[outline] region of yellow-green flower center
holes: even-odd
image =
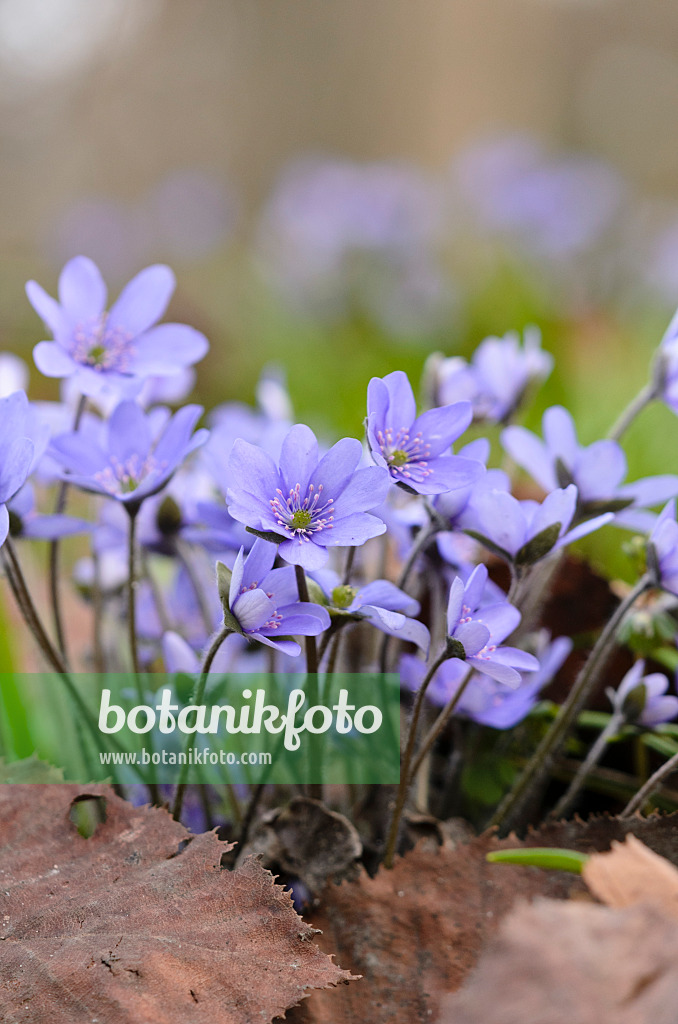
[[[356,589],[348,585],[339,585],[332,590],[331,598],[333,606],[343,609],[349,607],[357,593]]]
[[[401,467],[407,464],[410,458],[407,452],[401,449],[397,449],[392,452],[388,459],[391,466]]]
[[[293,530],[298,529],[304,529],[311,525],[313,518],[312,514],[310,511],[303,509],[298,509],[293,514],[289,523],[289,528]]]

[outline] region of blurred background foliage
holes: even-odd
[[[3,211],[0,221],[0,348],[28,357],[42,329],[23,296],[24,281],[32,276],[53,291],[60,265],[79,252],[97,260],[114,292],[141,267],[156,260],[171,263],[180,281],[170,314],[205,331],[213,348],[198,372],[197,396],[207,407],[228,399],[251,401],[262,366],[276,364],[286,375],[297,416],[328,435],[361,434],[368,378],[402,367],[416,380],[431,351],[469,356],[484,336],[537,324],[558,364],[524,421],[536,429],[545,406],[561,401],[573,411],[584,443],[601,435],[640,386],[678,295],[678,7],[657,0],[429,0],[190,0],[0,0],[0,165]],[[631,477],[677,470],[678,423],[667,409],[647,411],[625,439]],[[617,534],[609,529],[591,544],[613,571],[629,575]],[[32,397],[56,397],[56,386],[33,373]]]

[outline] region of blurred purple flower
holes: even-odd
[[[510,729],[523,720],[536,704],[539,691],[550,682],[571,651],[572,640],[562,637],[552,642],[546,642],[538,652],[539,668],[535,671],[522,673],[522,682],[515,689],[511,689],[485,674],[477,673],[472,677],[459,700],[456,710],[456,715],[465,716],[480,724],[497,729]],[[453,659],[443,663],[434,675],[427,691],[427,697],[435,705],[443,707],[450,701],[463,681],[468,670],[463,662]],[[415,691],[420,687],[426,672],[426,667],[420,659],[412,655],[404,655],[401,660],[401,681],[406,688]]]
[[[577,518],[609,511],[617,513],[615,522],[634,528],[642,528],[646,520],[635,513],[629,514],[624,510],[663,503],[678,493],[678,476],[668,475],[645,478],[629,484],[622,485],[627,469],[625,454],[617,442],[607,439],[599,440],[588,446],[579,445],[574,421],[568,411],[559,405],[547,409],[542,420],[544,441],[522,426],[509,426],[502,434],[502,444],[511,457],[531,475],[547,492],[574,483],[578,491]]]
[[[678,595],[678,524],[676,520],[676,511],[675,502],[672,498],[667,504],[660,514],[648,540],[648,567],[654,578],[655,585],[671,593]]]
[[[13,537],[31,540],[53,540],[93,530],[95,525],[81,519],[61,514],[40,515],[35,508],[35,494],[32,486],[28,481],[11,500],[8,505],[10,517],[10,532]]]
[[[16,494],[26,481],[35,459],[35,445],[28,432],[31,419],[31,410],[24,391],[18,391],[0,400],[0,546],[4,543],[9,532],[10,520],[7,504]]]
[[[519,501],[506,491],[479,487],[474,491],[466,509],[458,519],[459,526],[471,536],[479,540],[490,550],[516,566],[532,565],[554,551],[594,531],[614,519],[614,513],[607,513],[588,520],[570,529],[577,506],[577,488],[573,483],[562,489],[555,489],[540,503],[530,500]]]
[[[621,714],[627,723],[651,728],[675,719],[678,714],[678,697],[666,694],[670,682],[663,673],[651,673],[644,676],[645,660],[638,660],[627,673],[615,692],[611,688],[606,691],[615,712]]]
[[[207,430],[192,431],[203,410],[199,405],[185,406],[165,422],[158,436],[154,436],[153,425],[160,417],[147,414],[133,401],[123,401],[117,406],[108,422],[104,424],[101,438],[97,440],[80,432],[61,435],[53,439],[49,451],[63,468],[63,478],[84,490],[108,496],[123,503],[129,511],[137,511],[144,499],[160,491],[189,454],[205,441],[208,435]]]
[[[327,562],[327,548],[337,546],[357,546],[385,532],[386,526],[368,511],[383,502],[390,482],[388,474],[379,467],[357,468],[362,456],[362,446],[356,439],[348,438],[339,441],[319,460],[316,436],[306,425],[294,425],[287,434],[282,445],[279,465],[263,450],[243,440],[235,440],[227,466],[229,512],[233,518],[256,530],[271,533],[282,539],[278,549],[281,557],[308,570],[321,568]]]
[[[295,569],[291,566],[273,569],[276,553],[275,546],[259,538],[246,558],[241,548],[232,571],[228,599],[229,610],[246,636],[289,655],[296,656],[302,651],[295,641],[284,638],[291,635],[316,636],[330,626],[330,615],[321,605],[299,601]]]
[[[105,311],[107,290],[98,268],[86,257],[79,256],[69,261],[62,270],[59,281],[59,301],[54,300],[34,281],[29,281],[26,288],[29,301],[53,333],[54,341],[43,341],[34,347],[34,358],[38,368],[45,376],[63,378],[76,376],[82,394],[95,396],[105,389],[112,389],[128,398],[140,390],[145,379],[152,376],[171,376],[181,372],[204,356],[208,348],[207,340],[201,333],[184,324],[157,324],[157,320],[163,315],[175,286],[174,274],[167,266],[157,265],[146,268],[128,283],[109,312]]]
[[[447,612],[447,645],[451,657],[458,658],[501,683],[513,686],[520,684],[521,678],[518,670],[533,671],[539,669],[539,663],[533,656],[516,648],[499,646],[504,639],[515,630],[520,621],[520,612],[506,601],[488,605],[481,604],[489,573],[483,564],[475,568],[465,585],[459,576],[455,578],[450,591]]]
[[[472,412],[469,403],[463,402],[429,410],[417,417],[413,391],[406,374],[401,371],[395,371],[382,378],[372,378],[368,386],[367,409],[367,434],[373,458],[378,465],[387,468],[393,481],[417,493],[429,495],[467,487],[483,474],[484,466],[477,461],[448,453],[452,444],[466,429],[471,422]]]
[[[420,606],[418,602],[390,582],[383,580],[376,580],[358,588],[341,583],[339,575],[332,570],[322,569],[310,574],[324,592],[331,613],[359,620],[365,619],[378,629],[403,641],[414,643],[427,654],[430,642],[429,631],[425,625],[412,617],[419,614]]]
[[[518,332],[509,332],[503,338],[491,337],[484,340],[475,351],[469,364],[462,356],[441,360],[435,368],[435,392],[440,403],[449,403],[464,400],[472,403],[474,420],[487,420],[491,422],[506,422],[520,405],[530,384],[544,380],[550,375],[554,362],[553,357],[541,349],[541,334],[537,327],[526,327],[522,346]]]

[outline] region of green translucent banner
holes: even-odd
[[[94,782],[172,784],[180,782],[211,784],[271,783],[282,784],[326,783],[331,784],[398,783],[400,769],[400,693],[398,676],[365,673],[308,676],[304,673],[211,674],[199,706],[191,703],[196,679],[186,674],[72,674],[0,674],[0,782]]]

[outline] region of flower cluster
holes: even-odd
[[[151,266],[136,276],[106,312],[106,288],[95,264],[78,256],[61,271],[57,301],[33,281],[28,284],[28,298],[54,336],[35,345],[34,360],[42,374],[63,380],[62,402],[33,405],[20,387],[0,399],[0,540],[11,589],[53,667],[67,666],[56,576],[49,587],[57,637],[53,644],[23,584],[12,540],[47,540],[55,567],[59,541],[75,533],[87,533],[90,547],[73,572],[78,594],[94,608],[95,632],[91,650],[76,652],[102,671],[127,667],[195,673],[201,668],[288,671],[305,647],[308,671],[401,670],[406,704],[416,693],[402,779],[406,785],[421,706],[443,708],[429,735],[443,736],[450,716],[495,730],[509,730],[533,713],[543,689],[561,669],[573,645],[569,637],[545,635],[537,612],[568,545],[610,524],[644,531],[642,577],[617,614],[619,626],[636,598],[652,588],[678,595],[678,535],[673,500],[678,493],[678,476],[662,475],[629,482],[620,435],[581,445],[570,412],[558,405],[545,410],[541,438],[513,421],[529,395],[554,365],[535,331],[484,340],[469,363],[454,356],[428,362],[429,407],[418,410],[411,381],[401,369],[368,381],[364,440],[350,436],[328,443],[295,418],[282,378],[270,371],[260,382],[257,409],[230,402],[211,411],[202,427],[203,407],[184,402],[191,367],[208,352],[205,337],[186,325],[160,322],[175,286],[168,267]],[[637,663],[612,696],[613,712],[641,729],[653,729],[678,714],[678,697],[666,693],[668,681]],[[533,480],[530,491],[491,463],[491,445],[482,428]],[[596,679],[586,668],[561,713],[574,716]],[[24,384],[23,368],[10,361],[3,373],[15,383]],[[74,518],[65,508],[74,490],[85,492]]]

